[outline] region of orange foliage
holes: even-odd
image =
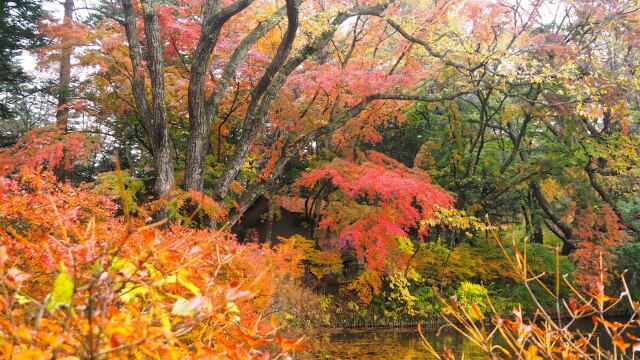
[[[621,244],[628,239],[628,235],[623,231],[624,227],[620,222],[618,217],[608,205],[602,205],[597,214],[591,207],[581,210],[578,214],[576,218],[577,225],[574,232],[574,236],[579,239],[575,251],[569,256],[576,263],[578,270],[576,273],[576,283],[587,291],[593,291],[593,287],[598,281],[598,271],[600,268],[600,254],[602,254],[602,265],[604,269],[610,269],[614,260],[614,253],[613,248]],[[605,274],[609,278],[611,274]]]
[[[262,322],[260,314],[273,290],[274,277],[296,273],[300,254],[290,248],[280,248],[278,252],[256,245],[244,246],[237,243],[230,233],[216,230],[196,230],[173,224],[165,229],[138,220],[115,217],[116,205],[104,196],[65,184],[56,183],[52,174],[25,170],[17,175],[0,179],[0,329],[0,352],[15,358],[90,357],[212,358],[227,359],[269,358],[265,345],[284,354],[299,350],[299,342],[278,337],[272,326]]]
[[[68,170],[79,164],[83,164],[89,159],[91,154],[96,151],[98,147],[98,143],[92,139],[78,132],[66,133],[52,126],[29,130],[14,146],[0,151],[0,175],[25,167],[33,169],[39,166],[45,166],[49,169],[55,169],[61,167]]]

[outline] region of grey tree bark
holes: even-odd
[[[255,0],[240,0],[220,9],[220,0],[206,0],[203,6],[202,14],[204,18],[200,38],[192,55],[192,63],[190,71],[190,79],[188,91],[188,106],[190,131],[187,146],[185,176],[185,189],[201,191],[203,186],[203,174],[204,158],[208,149],[208,139],[210,131],[210,124],[207,118],[205,91],[204,84],[210,59],[216,44],[223,25],[232,17],[250,5]]]
[[[290,74],[307,59],[312,55],[323,49],[328,45],[341,24],[351,17],[365,15],[380,16],[392,1],[374,6],[357,6],[339,13],[333,20],[330,27],[304,46],[291,58],[279,66],[279,70],[274,74],[272,79],[263,77],[266,87],[255,92],[259,97],[253,95],[242,126],[242,134],[239,142],[236,146],[235,151],[227,161],[214,193],[217,199],[222,199],[227,195],[230,185],[237,175],[262,127],[264,121],[269,111],[272,102]],[[285,48],[287,35],[278,50],[286,50],[287,55],[290,50]],[[287,3],[287,8],[295,2],[291,1]],[[277,62],[275,57],[271,65]]]
[[[159,30],[157,13],[153,1],[143,1],[143,17],[145,36],[147,41],[145,54],[151,83],[151,107],[149,107],[145,82],[145,73],[142,67],[142,53],[136,27],[136,16],[131,0],[122,0],[125,30],[127,38],[132,66],[132,72],[131,79],[137,115],[144,128],[149,139],[149,144],[155,164],[156,179],[154,185],[154,191],[159,198],[167,197],[174,187],[174,164],[170,138],[167,125],[167,115],[165,103],[165,96],[163,62],[163,48]]]

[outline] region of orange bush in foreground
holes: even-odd
[[[273,326],[262,322],[259,314],[273,291],[274,276],[286,276],[296,271],[299,256],[293,249],[281,248],[277,252],[261,247],[239,245],[228,232],[196,230],[174,225],[164,228],[127,217],[115,217],[116,205],[104,196],[56,182],[52,174],[26,170],[10,178],[0,178],[0,352],[6,358],[98,358],[123,356],[138,358],[201,358],[224,359],[270,358],[269,350],[281,356],[299,349],[298,341],[284,339],[276,335]]]

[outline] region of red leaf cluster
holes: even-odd
[[[409,237],[410,230],[418,228],[421,220],[433,218],[435,209],[439,207],[451,207],[454,203],[454,199],[447,191],[432,183],[428,174],[422,170],[408,167],[378,152],[369,151],[364,161],[356,163],[339,158],[302,176],[297,185],[312,188],[328,181],[337,191],[340,202],[329,202],[325,209],[320,227],[339,235],[340,245],[343,249],[347,246],[354,247],[359,258],[377,269],[382,269],[385,261],[392,257],[401,260],[402,255],[393,251],[397,246],[397,237]]]

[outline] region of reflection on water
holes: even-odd
[[[298,359],[355,359],[370,360],[395,359],[404,360],[433,358],[422,345],[419,334],[415,328],[407,328],[403,329],[335,330],[306,335],[313,339],[312,344],[313,350],[299,355]],[[450,349],[458,358],[462,358],[463,353],[466,360],[478,360],[487,358],[480,348],[458,333],[450,329],[445,329],[438,334],[433,330],[426,330],[422,332],[437,351],[442,351],[445,347]],[[592,322],[589,318],[574,322],[572,329],[587,332],[594,331]],[[601,326],[595,331],[595,335],[600,336],[600,343],[601,349],[612,350],[613,346]],[[631,335],[640,337],[639,331],[630,331]],[[619,318],[610,318],[611,321],[627,321]],[[500,344],[502,339],[496,338],[496,343]]]
[[[348,330],[317,333],[313,336],[315,351],[310,351],[301,355],[299,359],[362,359],[366,360],[391,359],[409,360],[414,359],[428,359],[432,358],[421,343],[420,336],[415,329],[370,329],[372,330],[348,331]],[[434,331],[423,331],[425,335],[436,349],[440,350],[446,347],[451,348],[458,358],[464,352],[464,359],[474,360],[479,359],[486,359],[486,357],[478,347],[459,334],[452,331],[442,331],[439,335]]]

